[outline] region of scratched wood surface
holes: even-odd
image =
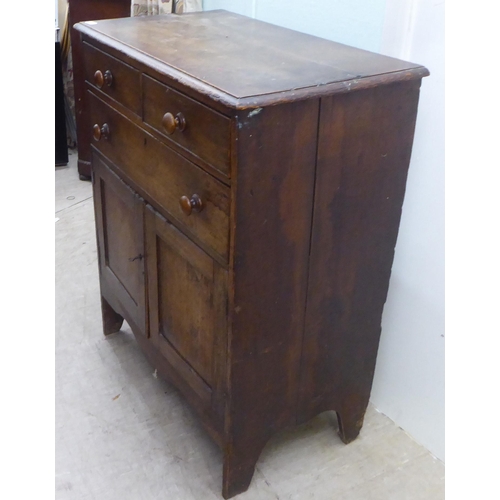
[[[69,0],[68,15],[68,22],[70,29],[71,45],[73,64],[74,87],[78,154],[79,174],[84,178],[90,178],[91,172],[91,159],[90,140],[91,136],[89,119],[85,96],[84,76],[85,68],[80,37],[78,31],[73,28],[76,23],[93,19],[110,19],[130,16],[130,0]]]
[[[78,29],[87,35],[117,47],[113,42],[119,40],[122,47],[131,55],[166,73],[178,72],[182,74],[185,80],[195,86],[203,84],[239,101],[259,96],[255,103],[266,102],[265,95],[276,94],[275,100],[289,100],[302,89],[310,92],[342,82],[347,89],[354,87],[361,81],[366,84],[380,76],[400,75],[396,78],[411,78],[425,76],[427,70],[421,66],[294,31],[225,11],[209,11],[184,15],[171,15],[99,21],[91,24],[78,25]]]
[[[249,489],[260,454],[275,434],[331,410],[337,412],[340,438],[349,444],[361,431],[370,392],[380,334],[380,322],[389,281],[410,158],[421,78],[429,73],[424,67],[319,39],[226,12],[220,11],[189,15],[113,20],[79,25],[91,68],[97,54],[105,53],[121,61],[115,68],[134,68],[121,74],[126,82],[138,76],[141,86],[119,93],[118,72],[115,89],[105,93],[88,81],[88,93],[95,130],[107,130],[102,139],[99,133],[94,147],[108,159],[109,166],[141,199],[147,223],[138,225],[137,246],[144,249],[144,277],[125,276],[130,262],[121,255],[128,247],[107,244],[105,234],[118,235],[134,225],[104,216],[106,207],[97,205],[98,223],[117,226],[98,233],[98,247],[113,249],[122,285],[148,297],[144,303],[127,306],[120,289],[102,275],[103,319],[105,334],[125,318],[154,368],[178,388],[198,414],[203,425],[222,450],[222,495],[228,499]],[[171,117],[163,134],[164,112],[155,108],[168,105]],[[142,335],[137,320],[138,308],[146,328]],[[229,167],[227,177],[220,165]]]
[[[55,499],[60,500],[104,500],[154,498],[193,500],[220,500],[222,452],[205,431],[196,415],[174,385],[154,376],[154,370],[143,354],[127,324],[118,335],[101,336],[101,310],[91,183],[78,181],[77,156],[70,153],[68,167],[55,169],[56,214],[55,241]],[[365,426],[358,440],[346,447],[334,432],[328,415],[324,414],[305,425],[289,429],[272,438],[260,457],[250,490],[238,496],[238,500],[315,499],[372,500],[444,500],[444,465],[435,459],[388,418],[369,407],[365,420]]]

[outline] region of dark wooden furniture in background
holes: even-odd
[[[73,62],[74,87],[78,158],[78,171],[81,179],[90,179],[91,173],[91,156],[90,145],[91,137],[88,107],[85,103],[85,94],[83,64],[82,53],[79,34],[73,28],[74,24],[84,21],[129,17],[131,10],[131,0],[69,0],[68,20],[70,28],[71,46]]]
[[[125,318],[152,364],[185,395],[224,454],[223,494],[226,499],[248,488],[257,459],[269,438],[283,427],[299,424],[326,410],[337,411],[341,439],[348,444],[360,431],[370,392],[410,158],[421,78],[429,74],[424,67],[327,41],[223,11],[115,20],[77,26],[82,38],[93,138],[92,157],[104,333],[116,332]]]
[[[56,40],[55,45],[55,165],[60,166],[67,165],[68,161],[68,152],[66,132],[66,121],[63,80],[61,58],[61,51],[60,42]]]

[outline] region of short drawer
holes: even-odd
[[[93,146],[115,164],[146,199],[166,211],[171,221],[184,231],[188,235],[192,235],[201,245],[211,248],[227,263],[228,257],[230,193],[229,188],[131,122],[88,90],[88,95],[94,131]]]
[[[229,177],[230,171],[230,119],[194,100],[143,74],[143,99],[144,113],[143,120],[158,131],[167,139],[186,149],[211,165]]]
[[[84,43],[84,55],[85,77],[86,81],[126,107],[136,114],[141,116],[140,72],[132,67],[92,46],[88,43]]]

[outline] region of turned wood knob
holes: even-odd
[[[180,205],[182,210],[185,214],[189,216],[192,212],[192,211],[197,212],[201,212],[204,207],[203,203],[201,199],[197,194],[193,194],[190,199],[186,196],[182,196],[180,199]]]
[[[107,123],[104,123],[101,128],[97,123],[93,127],[93,136],[96,141],[100,141],[101,138],[108,139],[110,131]]]
[[[178,113],[174,116],[172,113],[168,112],[164,114],[162,120],[162,124],[165,130],[169,135],[174,133],[176,129],[177,130],[182,131],[186,128],[186,122],[184,117],[182,113]]]
[[[104,74],[99,70],[97,70],[94,74],[94,82],[98,88],[102,88],[105,83],[107,86],[111,86],[113,81],[113,77],[111,71],[107,69],[104,73]]]

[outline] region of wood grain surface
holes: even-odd
[[[100,242],[99,249],[100,277],[102,285],[116,296],[120,306],[117,311],[122,317],[126,313],[127,319],[132,321],[142,335],[147,335],[146,295],[144,258],[145,254],[143,234],[144,230],[144,201],[111,170],[100,156],[93,152],[92,161],[95,170],[93,180],[97,235]],[[112,322],[108,324],[108,318],[113,318],[106,301],[103,305],[103,314],[105,333],[112,333]]]
[[[421,78],[429,73],[424,67],[323,40],[222,11],[113,20],[80,25],[91,79],[96,65],[104,72],[108,56],[119,80],[141,83],[121,94],[98,75],[101,91],[89,81],[87,97],[97,136],[92,147],[96,169],[95,188],[104,334],[117,330],[125,318],[157,371],[173,382],[198,413],[206,429],[222,449],[223,461],[222,495],[227,499],[248,489],[260,454],[271,436],[284,428],[306,422],[323,411],[337,411],[339,435],[346,444],[359,436],[370,393],[412,147]]]
[[[129,120],[89,92],[88,100],[90,107],[92,121],[98,124],[107,123],[110,131],[108,140],[93,141],[93,145],[112,162],[141,193],[156,204],[169,218],[200,240],[201,244],[205,245],[217,253],[222,261],[227,262],[229,249],[229,188],[215,179],[203,170],[162,144],[143,130],[137,127]],[[194,213],[189,216],[183,212],[180,203],[182,196],[190,197],[196,193],[204,203],[204,209],[199,213]]]
[[[80,24],[76,29],[98,41],[117,48],[115,41],[119,40],[119,47],[133,58],[168,76],[234,107],[277,103],[305,97],[310,93],[315,94],[318,88],[330,91],[348,91],[352,88],[371,85],[370,80],[381,76],[396,79],[420,78],[429,72],[422,66],[366,51],[291,30],[225,11],[209,11],[191,14],[156,16],[128,19],[105,20],[90,24]]]
[[[267,108],[258,113],[244,112],[238,116],[238,152],[236,176],[237,184],[233,189],[234,206],[234,249],[230,298],[232,317],[228,353],[230,390],[227,412],[227,442],[225,450],[223,491],[226,498],[245,490],[249,485],[258,456],[271,435],[282,428],[295,423],[300,358],[307,286],[310,229],[313,201],[319,100],[312,100]]]
[[[86,102],[85,76],[85,66],[80,33],[73,26],[77,23],[95,19],[110,19],[130,16],[130,0],[69,0],[68,11],[68,21],[70,32],[73,69],[77,140],[78,154],[78,170],[81,177],[89,179],[91,175],[91,152],[90,148],[91,136],[88,109]]]
[[[371,388],[381,327],[381,317],[386,298],[401,212],[412,145],[419,91],[419,81],[392,85],[322,100],[319,135],[318,156],[309,276],[307,309],[302,358],[299,421],[304,421],[325,410],[336,410],[339,415],[341,435],[346,442],[355,439],[361,427]]]
[[[142,86],[144,109],[143,120],[162,134],[167,141],[176,143],[190,151],[211,164],[225,175],[230,177],[230,120],[223,115],[191,99],[169,87],[147,76],[143,76]],[[177,130],[169,135],[162,124],[162,119],[167,111],[174,115],[181,113],[185,121],[185,127],[183,131]]]

